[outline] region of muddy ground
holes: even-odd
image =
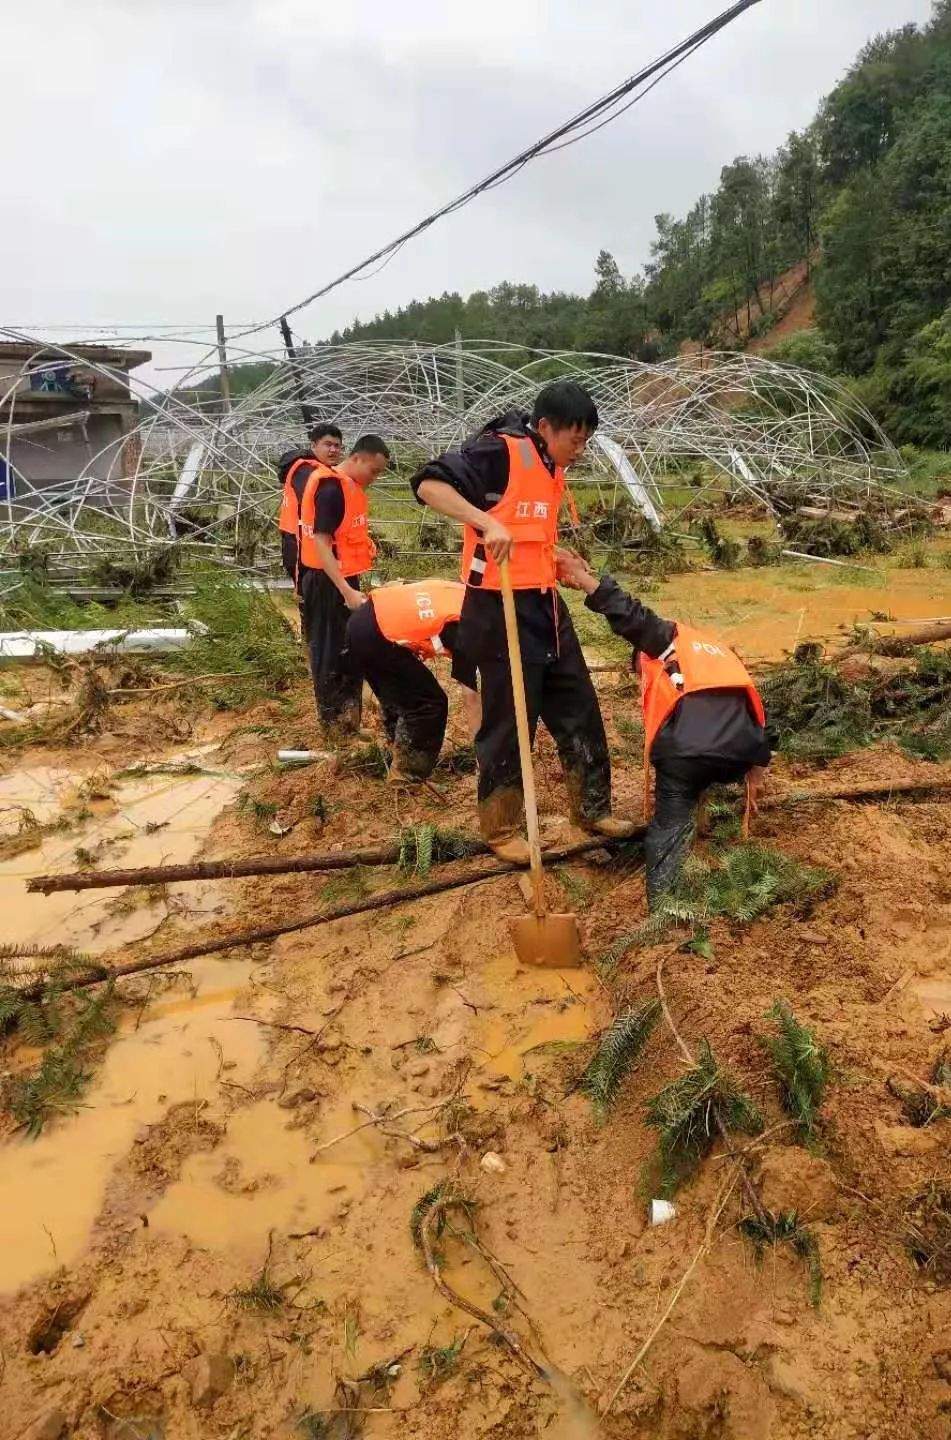
[[[628,952],[613,974],[595,961],[644,918],[642,875],[599,858],[559,869],[550,891],[581,916],[590,964],[570,972],[520,969],[505,923],[525,902],[513,876],[187,963],[176,976],[126,982],[117,1033],[98,1051],[81,1105],[31,1140],[7,1125],[0,1176],[3,1253],[0,1263],[0,1436],[125,1437],[401,1436],[427,1440],[609,1437],[756,1440],[946,1440],[951,1433],[951,1273],[915,1264],[906,1237],[916,1195],[950,1179],[951,1120],[914,1129],[885,1082],[926,1077],[951,1031],[951,810],[929,799],[860,806],[843,802],[764,812],[757,838],[835,875],[837,890],[806,915],[781,908],[746,926],[713,921],[706,955],[665,945]],[[347,848],[393,837],[402,826],[427,821],[474,831],[474,779],[440,768],[430,786],[398,789],[327,762],[280,773],[273,764],[277,747],[315,744],[305,687],[290,700],[223,717],[183,709],[179,692],[123,706],[106,733],[65,749],[45,747],[10,757],[0,787],[0,820],[12,837],[23,805],[46,827],[39,845],[2,858],[3,940],[70,944],[94,953],[159,954],[226,928],[277,922],[399,882],[392,869],[27,898],[25,876],[84,862],[101,866]],[[819,1240],[823,1296],[814,1308],[803,1263],[785,1246],[758,1257],[737,1227],[749,1208],[720,1144],[676,1197],[673,1221],[648,1225],[654,1135],[644,1125],[644,1103],[684,1068],[671,1032],[661,1024],[604,1125],[575,1087],[598,1034],[622,1004],[652,996],[661,954],[673,1019],[691,1048],[705,1036],[766,1112],[767,1132],[748,1154],[765,1205],[798,1213]],[[770,609],[757,656],[882,610],[923,618],[951,613],[947,569],[883,596],[812,586],[806,595],[750,573],[709,577],[689,616],[742,640],[748,603]],[[775,998],[785,997],[828,1047],[835,1068],[813,1152],[794,1142],[761,1041]],[[448,1232],[440,1242],[447,1283],[515,1336],[552,1378],[533,1377],[508,1347],[438,1291],[410,1232],[418,1199],[447,1178],[470,1198],[483,1254]],[[885,746],[814,768],[777,766],[774,786],[831,787],[948,774]],[[599,676],[614,754],[616,809],[637,818],[641,804],[635,699],[623,675]],[[553,747],[540,737],[540,792],[548,841],[572,839]],[[116,776],[124,767],[187,755],[192,773]],[[5,1042],[3,1070],[21,1074],[39,1055],[14,1035]],[[657,1333],[608,1415],[600,1415],[636,1354]],[[386,1106],[387,1121],[349,1133]]]

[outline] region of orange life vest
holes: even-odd
[[[328,467],[320,466],[317,473],[308,480],[302,499],[300,517],[299,559],[301,565],[318,571],[324,568],[315,540],[315,528],[318,489],[322,480],[331,476],[340,482],[344,500],[344,515],[332,538],[333,548],[343,576],[349,578],[370,570],[376,550],[368,528],[369,503],[366,491],[346,474]]]
[[[459,619],[466,588],[460,583],[436,578],[381,587],[372,591],[369,596],[380,631],[391,642],[408,647],[423,658],[432,658],[446,651],[439,635],[446,625]]]
[[[504,494],[488,513],[508,528],[514,539],[509,565],[513,589],[554,589],[556,582],[555,547],[557,543],[559,511],[566,488],[563,468],[557,467],[553,475],[548,469],[530,438],[503,435],[509,457],[509,478]],[[485,551],[480,533],[466,524],[463,534],[461,578],[466,585],[496,591],[502,587],[497,562]]]
[[[311,457],[300,457],[291,464],[285,477],[278,523],[280,532],[297,535],[300,521],[298,498],[292,483],[293,479],[303,465],[320,469],[320,462]]]
[[[712,690],[744,691],[752,713],[758,724],[765,727],[766,719],[762,701],[748,672],[736,653],[709,634],[678,623],[675,639],[659,659],[640,654],[641,690],[645,735],[644,747],[645,819],[650,813],[650,755],[656,737],[681,700],[689,694]]]

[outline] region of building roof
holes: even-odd
[[[23,360],[43,357],[51,360],[61,355],[64,360],[77,359],[115,368],[130,370],[147,363],[152,357],[152,352],[109,345],[89,343],[71,344],[63,347],[53,344],[30,341],[0,341],[0,360],[5,358]]]

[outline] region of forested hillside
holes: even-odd
[[[513,345],[589,349],[651,359],[673,354],[686,340],[703,346],[736,347],[769,330],[789,296],[788,276],[815,283],[818,328],[782,342],[801,362],[846,374],[898,441],[935,446],[951,446],[951,0],[939,0],[927,27],[909,25],[871,40],[805,131],[793,134],[774,156],[739,156],[723,168],[716,192],[700,196],[685,217],[658,215],[650,259],[642,274],[626,279],[609,252],[597,256],[595,286],[589,295],[543,294],[534,285],[505,283],[465,298],[455,293],[413,303],[335,335],[332,339],[413,338],[450,341],[457,327],[465,337],[505,339]]]

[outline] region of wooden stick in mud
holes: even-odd
[[[310,914],[299,919],[215,936],[164,955],[150,956],[118,966],[91,966],[88,975],[67,977],[56,982],[57,992],[69,991],[162,968],[173,966],[210,954],[273,940],[281,936],[353,916],[424,898],[450,890],[484,882],[527,868],[510,862],[496,861],[451,877],[385,891],[354,904],[337,906]],[[618,843],[601,837],[594,837],[585,841],[546,853],[547,862],[556,864],[602,849],[610,849]],[[25,1000],[39,999],[47,985],[44,979],[17,991]],[[622,843],[630,844],[640,836],[636,834]]]
[[[237,878],[249,876],[310,872],[394,864],[400,859],[400,844],[392,843],[385,846],[312,855],[284,856],[253,856],[246,859],[198,862],[165,866],[76,872],[35,877],[28,882],[27,890],[44,894],[123,886]],[[488,853],[488,847],[475,840],[473,853]]]
[[[249,858],[141,868],[75,872],[34,877],[27,882],[27,891],[45,894],[103,888],[321,871],[396,864],[400,855],[400,843],[392,843],[386,846],[305,856],[253,856]],[[931,793],[951,788],[950,774],[946,777],[894,782],[887,785],[856,785],[820,791],[797,790],[765,797],[759,804],[762,809],[813,802],[840,800],[871,800]],[[489,854],[488,847],[480,841],[472,840],[472,855]],[[630,844],[642,839],[646,827],[640,827],[631,838]],[[603,841],[587,845],[587,849],[598,849],[611,843]],[[584,853],[583,848],[572,853]]]

